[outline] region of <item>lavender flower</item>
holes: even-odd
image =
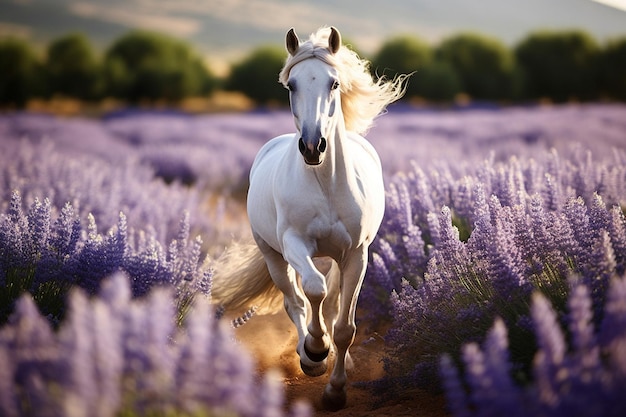
[[[574,152],[569,160],[552,151],[527,160],[515,157],[503,163],[488,159],[474,171],[463,167],[426,174],[416,167],[414,174],[397,176],[392,184],[388,200],[390,207],[373,248],[368,275],[361,295],[361,299],[384,301],[390,284],[397,294],[390,298],[393,324],[387,336],[388,349],[384,358],[389,384],[396,387],[420,385],[434,377],[423,373],[441,353],[447,352],[455,356],[464,342],[484,340],[489,325],[498,315],[504,321],[516,346],[511,359],[518,374],[528,373],[534,346],[529,342],[530,294],[535,290],[541,290],[559,310],[565,308],[568,291],[567,279],[574,273],[591,289],[593,316],[600,319],[610,276],[623,270],[623,255],[614,249],[623,247],[623,232],[626,228],[621,208],[605,204],[604,190],[612,189],[611,199],[626,200],[626,188],[613,187],[621,181],[606,181],[612,174],[622,170],[606,162],[596,163],[590,153]],[[422,228],[419,237],[428,236],[428,244],[413,233],[415,246],[421,246],[424,257],[416,256],[420,266],[413,266],[413,275],[403,267],[407,244],[401,238],[409,235],[418,223]],[[441,214],[425,212],[417,201],[423,200],[442,208]],[[469,226],[469,239],[462,239],[459,230]],[[366,307],[377,306],[372,313],[386,310],[370,301]],[[557,188],[545,178],[562,181]],[[412,287],[398,284],[405,276]],[[584,197],[575,197],[576,190],[586,193]]]
[[[202,259],[202,240],[198,237],[189,244],[189,213],[183,214],[177,239],[170,246],[169,252],[164,249],[151,228],[147,231],[129,229],[126,216],[120,212],[117,225],[104,234],[100,232],[94,215],[89,215],[86,230],[74,212],[73,205],[66,204],[56,219],[52,216],[52,208],[47,200],[42,203],[36,199],[25,214],[21,209],[21,194],[15,191],[8,213],[0,215],[0,277],[5,280],[0,290],[3,303],[2,320],[6,320],[13,307],[13,303],[24,290],[34,295],[40,308],[56,322],[64,315],[63,297],[71,286],[76,285],[93,294],[97,291],[103,278],[117,271],[126,271],[132,278],[133,296],[145,295],[154,286],[170,285],[176,288],[181,320],[196,294],[210,295],[211,266],[208,257]]]
[[[227,325],[216,321],[207,300],[195,299],[193,311],[182,328],[176,327],[172,289],[156,289],[141,299],[131,299],[128,279],[121,273],[105,281],[99,296],[90,300],[82,290],[73,290],[70,296],[70,310],[58,333],[54,333],[46,319],[40,316],[31,297],[26,295],[20,298],[11,321],[0,330],[0,358],[3,389],[0,395],[0,414],[8,416],[30,415],[45,416],[89,416],[107,417],[127,413],[136,415],[178,413],[211,413],[253,417],[284,415],[284,396],[275,376],[256,377],[251,357],[234,342]],[[310,416],[310,408],[299,405],[293,415]]]
[[[626,150],[623,124],[625,105],[570,105],[545,108],[510,108],[493,111],[484,110],[391,112],[372,129],[368,138],[381,156],[388,186],[386,216],[372,248],[366,280],[361,295],[369,320],[392,320],[384,366],[397,389],[428,384],[436,373],[438,357],[445,351],[458,363],[462,344],[493,341],[491,350],[503,355],[502,332],[489,337],[488,328],[498,316],[508,328],[510,369],[518,377],[532,368],[530,293],[541,290],[561,318],[566,308],[576,312],[576,325],[570,323],[573,344],[585,346],[576,366],[593,376],[595,353],[585,353],[597,340],[589,336],[589,314],[595,327],[614,319],[608,312],[610,276],[625,271]],[[245,190],[250,163],[264,140],[293,129],[289,112],[199,116],[144,114],[108,117],[104,120],[61,119],[23,114],[0,116],[0,258],[0,318],[22,307],[13,303],[22,291],[32,292],[39,308],[56,325],[63,325],[63,296],[73,284],[94,295],[108,274],[123,271],[131,277],[126,290],[104,289],[83,321],[69,317],[76,329],[92,322],[124,341],[127,334],[142,340],[162,340],[168,326],[153,330],[141,311],[158,307],[147,304],[132,311],[117,310],[108,304],[129,306],[133,297],[149,297],[155,287],[172,287],[177,323],[185,323],[194,305],[210,295],[211,267],[207,253],[218,254],[231,237],[244,234],[239,226],[227,227],[229,194]],[[90,368],[89,375],[98,375],[111,403],[143,411],[161,407],[178,394],[155,399],[149,394],[172,384],[172,378],[132,380],[145,393],[131,400],[115,392],[115,375],[126,353],[111,357],[112,369]],[[163,366],[165,376],[183,354],[209,364],[214,352],[193,351],[183,343]],[[590,292],[589,304],[581,294],[567,305],[567,278],[575,274]],[[79,359],[82,346],[106,345],[102,335],[79,342],[66,335]],[[491,357],[505,357],[471,348],[467,356],[487,368]],[[154,360],[133,347],[140,368],[153,376]],[[207,399],[200,394],[184,402],[185,410],[198,409]],[[14,396],[7,394],[0,401],[15,415]],[[109,409],[95,401],[93,414],[105,415]],[[548,372],[545,377],[557,396],[561,395]],[[503,375],[489,374],[493,383],[504,384]],[[190,373],[176,370],[175,381]],[[61,401],[47,409],[70,407]],[[0,365],[11,357],[0,352]],[[237,374],[229,367],[222,375]],[[214,392],[228,393],[227,386]],[[132,331],[123,326],[134,323]]]
[[[468,406],[469,402],[465,388],[462,381],[461,381],[456,367],[453,363],[451,356],[447,354],[442,354],[440,361],[440,371],[443,381],[443,385],[446,393],[447,405],[448,410],[456,417],[470,417],[471,415]]]
[[[3,400],[1,405],[0,414],[5,415],[22,415],[27,414],[40,416],[52,416],[61,415],[59,402],[47,391],[52,380],[62,373],[62,369],[59,365],[60,352],[55,349],[55,337],[45,318],[41,317],[32,299],[25,297],[16,304],[15,314],[12,318],[11,322],[0,331],[0,357],[7,358],[9,366],[3,370],[7,391],[2,394]]]
[[[91,213],[103,229],[108,230],[117,224],[119,212],[123,211],[132,225],[145,230],[149,225],[153,227],[160,242],[168,242],[177,235],[179,214],[188,209],[194,215],[194,229],[212,236],[218,235],[210,220],[210,216],[200,212],[201,207],[199,189],[185,187],[178,184],[165,184],[162,180],[156,179],[151,168],[139,162],[131,151],[122,151],[115,146],[111,138],[102,140],[109,143],[112,154],[108,160],[88,153],[76,153],[76,147],[65,146],[49,138],[38,141],[33,139],[2,137],[2,147],[4,152],[0,152],[0,161],[3,168],[0,172],[0,183],[4,184],[0,197],[0,211],[4,211],[13,191],[18,189],[24,209],[31,206],[37,200],[43,203],[48,198],[52,214],[61,210],[67,203],[71,204],[79,217],[84,220]],[[155,204],[158,200],[167,204]],[[72,145],[77,141],[72,138]]]
[[[572,337],[571,349],[567,349],[565,338],[556,318],[556,313],[545,297],[537,293],[533,297],[532,313],[538,344],[538,349],[533,365],[535,379],[529,387],[516,385],[507,371],[505,331],[503,323],[497,320],[482,348],[475,343],[464,346],[465,379],[468,385],[469,395],[464,391],[458,374],[447,356],[441,359],[441,372],[450,402],[450,411],[456,416],[487,416],[509,414],[524,416],[599,416],[620,416],[626,411],[626,404],[623,400],[623,384],[626,379],[623,344],[626,339],[626,323],[623,319],[626,315],[626,278],[613,278],[608,293],[599,338],[595,337],[591,309],[592,302],[589,291],[584,285],[574,283],[569,300],[569,313],[567,319]],[[602,338],[607,332],[612,336]]]
[[[497,320],[487,337],[483,352],[476,343],[467,344],[463,348],[463,360],[466,365],[467,378],[470,389],[470,401],[475,407],[474,414],[485,416],[499,416],[505,414],[510,414],[514,416],[523,416],[525,405],[520,397],[515,394],[509,374],[510,370],[508,365],[507,344],[506,338],[507,334],[504,324],[501,320]]]

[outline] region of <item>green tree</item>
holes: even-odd
[[[228,90],[241,92],[256,102],[261,104],[278,103],[284,104],[288,103],[288,95],[283,86],[278,83],[278,76],[284,64],[286,57],[286,53],[282,47],[272,46],[264,46],[255,50],[247,57],[232,67],[231,72],[226,81],[225,87]]]
[[[626,37],[612,40],[608,42],[602,50],[600,54],[598,69],[598,74],[599,88],[603,95],[622,101],[626,101]]]
[[[466,33],[453,36],[443,41],[437,49],[436,54],[438,60],[448,63],[455,71],[459,78],[462,90],[473,98],[482,99],[509,99],[515,94],[514,69],[514,58],[510,50],[498,40],[478,34]]]
[[[51,92],[81,99],[93,99],[97,97],[100,68],[95,55],[86,37],[81,34],[70,34],[50,43],[48,48],[46,69],[48,77],[49,88]]]
[[[461,92],[461,82],[454,68],[448,63],[436,60],[413,75],[411,82],[415,91],[419,96],[429,100],[441,102],[448,102],[454,99],[457,94]]]
[[[114,42],[105,55],[104,70],[108,93],[113,96],[135,102],[146,100],[152,101],[162,99],[170,101],[177,101],[185,97],[209,93],[215,86],[214,78],[204,64],[199,56],[194,53],[186,43],[162,34],[142,31],[136,31],[128,34]]]
[[[34,51],[29,44],[22,40],[11,38],[0,41],[0,106],[7,107],[15,107],[20,108],[24,107],[28,99],[32,97],[43,93],[42,68],[40,61]]]
[[[392,78],[400,74],[414,74],[409,81],[406,93],[406,97],[417,96],[424,96],[424,84],[421,80],[434,75],[432,71],[428,74],[424,74],[432,63],[432,52],[430,47],[424,42],[417,38],[407,35],[402,35],[385,42],[372,61],[372,69],[375,75],[386,76]]]
[[[582,31],[569,31],[557,32],[543,31],[530,34],[515,47],[515,54],[518,62],[524,74],[525,84],[525,93],[531,98],[548,97],[556,101],[565,101],[572,98],[587,99],[593,98],[596,89],[595,80],[595,71],[599,49],[598,45],[590,35]]]

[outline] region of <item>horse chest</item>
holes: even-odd
[[[291,223],[295,224],[299,223],[302,227],[301,231],[302,235],[307,236],[314,242],[319,255],[331,255],[345,251],[361,244],[363,234],[362,225],[362,212],[358,207],[348,204],[337,205],[327,201],[322,203],[297,210],[302,216],[298,221]]]
[[[352,247],[354,241],[359,237],[353,235],[355,231],[350,232],[343,221],[336,219],[334,221],[324,216],[318,216],[311,221],[307,227],[306,234],[312,238],[316,243],[318,255],[331,255],[338,252],[342,252]]]

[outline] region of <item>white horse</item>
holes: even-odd
[[[391,81],[373,81],[367,63],[342,44],[340,33],[333,27],[319,30],[302,44],[292,28],[286,35],[287,61],[278,78],[288,90],[297,133],[279,136],[266,143],[259,152],[251,169],[247,208],[256,247],[234,246],[218,262],[213,280],[213,299],[229,308],[246,308],[253,304],[270,307],[283,295],[284,306],[298,333],[297,351],[302,369],[307,375],[318,376],[326,373],[328,353],[334,342],[336,361],[323,395],[325,408],[338,409],[346,404],[346,366],[351,364],[348,350],[356,336],[355,310],[368,259],[368,248],[376,234],[384,214],[385,192],[380,160],[374,148],[361,136],[388,104],[400,98],[404,92],[404,76]],[[332,261],[323,275],[314,261],[318,257],[329,257]]]

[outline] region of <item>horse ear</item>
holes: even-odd
[[[331,32],[329,38],[329,49],[332,54],[335,54],[340,49],[342,42],[341,36],[339,32],[336,28],[332,27],[330,28]]]
[[[294,56],[296,53],[299,47],[299,40],[295,32],[294,28],[292,28],[287,32],[286,39],[286,48],[290,55]]]

